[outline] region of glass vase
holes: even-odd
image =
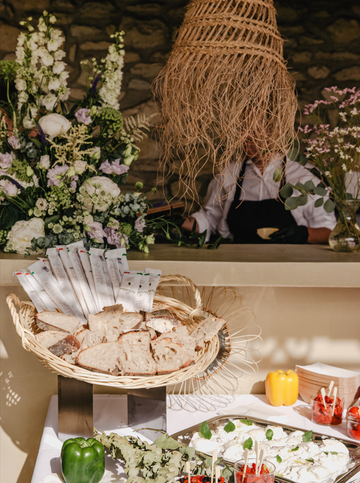
[[[360,250],[360,229],[356,220],[356,212],[360,205],[360,200],[335,200],[337,216],[337,223],[330,235],[329,240],[329,245],[334,251],[345,252],[354,252]]]

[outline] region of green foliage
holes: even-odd
[[[211,430],[210,430],[207,422],[205,420],[201,425],[200,427],[199,434],[204,438],[210,440],[212,436]]]

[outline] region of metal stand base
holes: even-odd
[[[93,385],[72,378],[68,378],[58,375],[58,437],[63,442],[67,439],[80,436],[88,438],[93,436]]]
[[[128,394],[127,398],[128,402],[128,426],[144,435],[152,441],[153,441],[163,433],[160,432],[147,430],[142,428],[149,428],[163,431],[167,431],[166,414],[166,387],[158,387],[160,388],[148,389],[140,389],[128,390]]]

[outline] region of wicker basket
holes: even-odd
[[[217,335],[205,347],[202,351],[198,352],[194,364],[175,372],[166,375],[146,376],[114,376],[91,371],[71,364],[54,355],[40,344],[34,336],[38,331],[34,319],[36,312],[34,305],[30,302],[23,302],[13,294],[9,294],[6,299],[18,334],[21,338],[24,349],[32,353],[47,367],[53,372],[64,377],[71,377],[91,384],[114,387],[124,389],[152,388],[180,383],[204,371],[216,357],[219,350],[219,342]],[[154,307],[160,304],[169,306],[184,322],[191,331],[199,321],[208,316],[202,309],[202,300],[198,289],[190,279],[179,275],[161,276],[160,284],[177,282],[189,286],[193,294],[194,308],[178,300],[157,294],[154,299]]]

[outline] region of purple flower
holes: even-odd
[[[109,174],[113,174],[120,175],[124,174],[129,170],[129,166],[125,166],[124,164],[120,164],[120,159],[116,159],[110,164],[108,160],[102,163],[99,169],[103,171],[104,173]]]
[[[59,186],[62,179],[58,179],[57,176],[65,174],[69,168],[69,166],[65,165],[58,165],[48,171],[47,174],[48,181],[47,185],[48,187],[53,185],[58,186]]]
[[[0,153],[0,167],[6,170],[12,165],[12,162],[15,158],[15,156],[13,152],[11,153],[6,153],[4,154]]]
[[[101,74],[98,74],[95,78],[92,85],[91,89],[92,91],[92,96],[95,97],[95,96],[97,85],[101,78]]]
[[[93,223],[89,224],[90,230],[89,234],[90,238],[95,239],[102,243],[104,242],[104,237],[106,237],[107,236],[105,232],[101,223],[99,222],[91,222]]]
[[[77,182],[79,178],[80,177],[76,175],[72,177],[71,176],[71,181],[70,186],[71,188],[76,189],[77,185]]]
[[[9,143],[13,149],[19,149],[21,146],[20,140],[15,136],[13,134],[8,140]]]
[[[108,243],[117,247],[115,248],[121,248],[123,245],[122,240],[126,242],[124,243],[127,244],[128,242],[128,237],[125,235],[118,232],[113,228],[106,227],[105,230],[106,235]]]
[[[139,217],[140,218],[137,218],[135,222],[134,227],[138,232],[142,233],[146,225],[145,220],[143,218]]]
[[[38,126],[37,125],[40,134],[41,140],[42,143],[45,148],[47,144],[47,142],[46,137],[44,132],[39,123]]]
[[[90,114],[90,109],[82,108],[75,113],[75,116],[78,122],[87,125],[91,124],[92,120]]]

